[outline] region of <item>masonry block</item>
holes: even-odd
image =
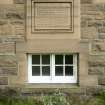
[[[91,45],[91,53],[94,54],[101,55],[105,55],[105,42],[103,41],[104,42],[99,42],[95,41],[97,42],[92,42]]]
[[[91,4],[92,2],[92,0],[81,0],[81,3],[86,4]]]
[[[0,77],[0,85],[8,85],[8,77]]]
[[[80,79],[80,86],[86,86],[84,87],[91,86],[97,86],[98,85],[98,81],[97,76],[93,75],[95,76],[91,76],[90,75],[86,76],[81,76]]]
[[[25,0],[14,0],[14,3],[19,4],[24,4],[25,2]]]
[[[7,37],[12,36],[10,37],[15,37],[20,38],[24,36],[25,30],[25,19],[24,15],[25,17],[24,12],[24,5],[19,5],[16,4],[12,5],[0,5],[0,36],[5,37],[3,36]]]
[[[9,43],[0,43],[0,54],[14,54],[15,52],[15,43],[11,42]]]
[[[6,76],[4,75],[9,76],[16,76],[18,73],[18,68],[16,67],[0,67],[0,76],[4,76],[2,75]]]
[[[105,85],[105,76],[100,76],[99,79],[99,81],[98,81],[100,85]]]
[[[9,55],[1,55],[0,58],[0,67],[17,67],[17,60],[15,56]]]
[[[102,76],[105,75],[105,67],[98,67],[100,66],[96,67],[95,66],[93,67],[89,67],[89,74],[92,75],[98,75]]]
[[[89,27],[91,28],[87,27],[89,28],[85,27],[87,28],[82,28],[81,31],[82,36],[80,36],[84,39],[96,39],[97,37],[97,31],[95,27]]]

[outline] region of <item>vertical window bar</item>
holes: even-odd
[[[51,53],[50,55],[50,78],[51,76],[50,80],[52,80],[53,76],[53,60],[52,62],[53,58]]]
[[[42,76],[42,55],[40,55],[40,76]]]
[[[63,76],[65,76],[65,55],[63,55]]]
[[[53,54],[51,55],[52,61],[51,59],[52,63],[51,66],[52,64],[52,80],[55,76],[55,55]]]

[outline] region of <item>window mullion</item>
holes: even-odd
[[[65,55],[63,55],[63,76],[65,76]]]
[[[52,55],[50,55],[50,80],[52,80]]]
[[[52,81],[55,75],[55,55],[53,53],[51,56],[51,62],[52,60],[51,65],[52,77]]]
[[[42,55],[40,55],[40,76],[42,76]]]

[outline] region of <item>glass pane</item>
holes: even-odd
[[[32,76],[40,76],[40,66],[32,66]]]
[[[65,69],[65,75],[68,76],[73,76],[73,66],[66,66]]]
[[[56,66],[55,69],[55,76],[63,76],[63,66]]]
[[[40,55],[32,55],[32,64],[40,64]]]
[[[73,55],[66,55],[65,58],[65,64],[73,64]]]
[[[50,55],[42,55],[42,64],[50,64]]]
[[[42,75],[45,76],[50,76],[50,66],[43,66],[42,69]]]
[[[55,64],[63,64],[63,55],[55,55]]]

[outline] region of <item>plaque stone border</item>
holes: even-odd
[[[44,2],[42,2],[34,0],[31,0],[31,33],[33,34],[39,32],[37,33],[43,32],[41,33],[46,32],[68,32],[73,33],[74,31],[74,9],[73,11],[74,5],[73,0],[71,0],[68,2],[64,2],[60,1],[62,2],[58,1],[60,2],[56,1],[58,2],[52,1],[48,2],[50,1],[46,2],[42,1]],[[35,3],[69,3],[71,8],[70,9],[71,13],[70,14],[71,17],[70,18],[71,24],[69,29],[36,29],[35,27],[35,23],[32,21],[34,21],[33,18],[33,14],[32,13],[35,9]],[[33,6],[33,2],[34,4],[34,9]],[[35,20],[35,16],[34,14],[34,18]]]

